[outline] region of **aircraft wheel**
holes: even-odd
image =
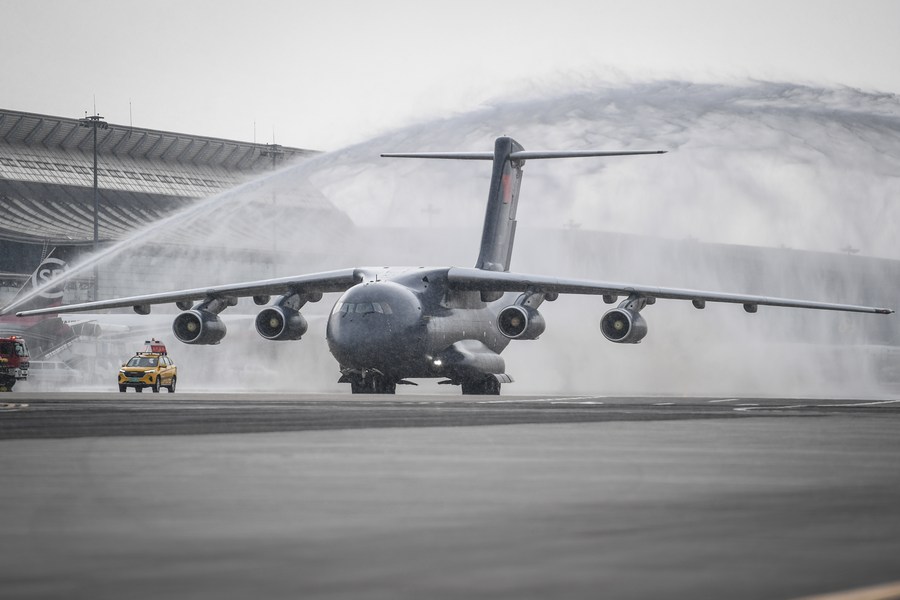
[[[373,383],[374,393],[387,394],[395,394],[396,390],[396,383],[394,381],[376,377]]]
[[[363,378],[357,378],[351,382],[351,393],[356,394],[394,394],[396,390],[396,381],[376,375],[371,375]]]
[[[351,382],[351,394],[361,394],[374,393],[370,385],[366,385],[366,382],[363,380],[355,380]]]
[[[501,384],[495,377],[490,376],[480,380],[474,380],[462,381],[461,386],[463,395],[499,395]]]

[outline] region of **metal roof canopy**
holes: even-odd
[[[235,171],[253,171],[271,167],[270,145],[245,142],[141,128],[110,123],[109,129],[97,129],[98,154],[168,162],[217,167]],[[0,138],[5,144],[71,151],[86,151],[92,149],[92,129],[79,126],[80,119],[52,116],[0,109]],[[317,151],[292,147],[278,146],[285,161],[315,155]]]

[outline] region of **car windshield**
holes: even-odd
[[[132,367],[156,367],[158,358],[154,357],[134,357],[128,361],[127,366]]]

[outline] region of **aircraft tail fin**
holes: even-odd
[[[524,150],[513,138],[501,137],[496,140],[493,158],[493,169],[486,209],[479,255],[475,266],[479,269],[494,271],[509,271],[516,228],[516,213],[523,172],[523,161],[511,160],[512,153]]]
[[[522,178],[522,169],[526,160],[560,158],[618,156],[666,153],[662,150],[644,151],[527,151],[514,139],[501,136],[495,140],[494,153],[476,152],[433,152],[411,153],[384,153],[382,157],[428,158],[466,160],[493,160],[493,170],[485,216],[480,251],[475,268],[493,271],[509,271],[516,227],[516,212]]]

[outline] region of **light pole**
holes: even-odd
[[[260,150],[260,157],[271,157],[272,161],[272,171],[277,170],[277,163],[279,159],[283,159],[284,153],[283,146],[274,143],[266,144],[264,149]],[[272,236],[272,265],[273,269],[272,272],[274,275],[275,269],[274,264],[278,246],[277,245],[278,232],[275,229]],[[272,199],[273,214],[275,214],[275,207],[277,199],[276,191],[273,186]],[[277,219],[274,221],[277,223]]]
[[[81,127],[91,127],[93,130],[93,251],[96,256],[99,246],[99,210],[98,187],[98,164],[97,141],[97,129],[108,129],[108,123],[103,121],[103,117],[95,114],[78,120]],[[98,277],[98,268],[95,264],[94,271],[94,285],[93,300],[98,299],[98,290],[99,286]]]

